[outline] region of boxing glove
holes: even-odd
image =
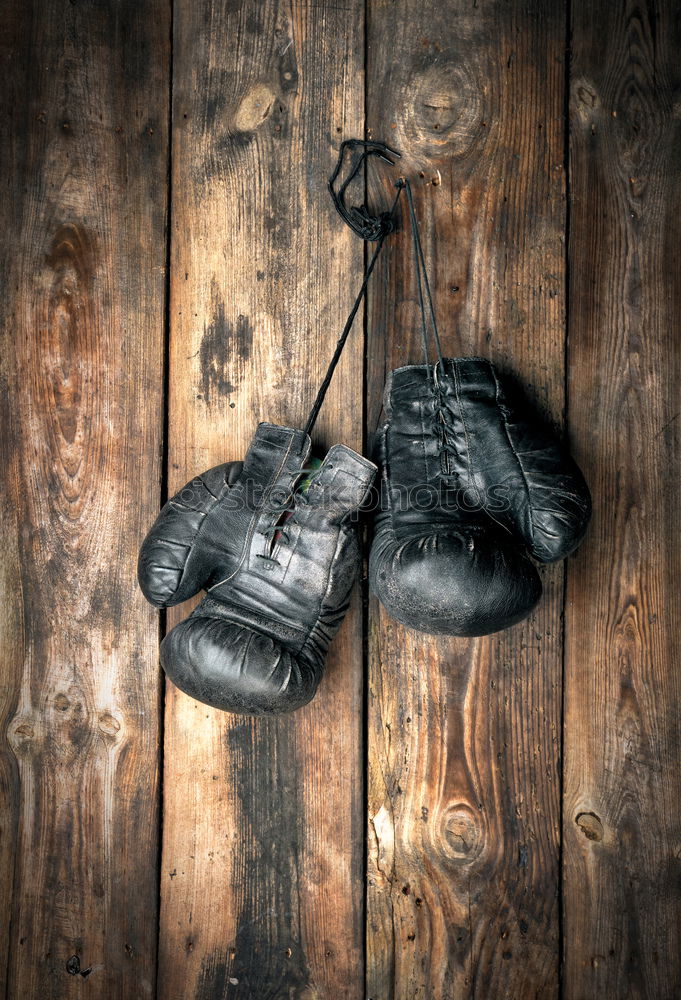
[[[294,710],[311,700],[321,678],[327,649],[346,612],[360,560],[355,516],[372,484],[376,466],[342,445],[332,446],[318,470],[300,488],[310,451],[310,439],[303,431],[261,423],[242,463],[222,464],[190,482],[166,504],[141,547],[138,568],[139,583],[147,599],[160,608],[174,605],[205,588],[206,596],[190,616],[167,634],[161,645],[161,665],[174,684],[195,699],[227,711],[254,715],[275,714]]]
[[[387,382],[384,404],[388,420],[379,437],[378,460],[381,472],[381,497],[369,562],[369,584],[395,620],[428,633],[467,636],[485,635],[507,627],[526,617],[542,595],[539,577],[523,546],[544,561],[564,556],[579,542],[586,528],[590,509],[589,494],[581,474],[546,427],[511,402],[492,365],[481,358],[446,359],[444,367],[410,366],[393,371]]]
[[[579,469],[551,430],[520,396],[518,390],[508,378],[502,378],[489,360],[472,357],[445,361],[446,376],[435,383],[441,409],[440,425],[456,443],[460,434],[465,435],[468,474],[484,509],[524,544],[535,559],[547,563],[563,559],[578,546],[586,531],[591,513],[591,501],[588,488]],[[453,459],[462,454],[460,444],[454,444]]]

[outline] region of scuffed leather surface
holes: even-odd
[[[166,636],[161,646],[161,664],[178,688],[200,701],[228,711],[257,715],[290,712],[312,699],[322,675],[326,651],[347,610],[360,559],[354,515],[371,487],[376,470],[373,464],[342,445],[333,445],[312,481],[305,501],[297,504],[294,516],[285,523],[286,533],[272,543],[264,533],[272,524],[276,507],[295,484],[310,452],[310,439],[300,431],[265,423],[259,425],[244,462],[220,466],[194,479],[166,504],[141,547],[138,574],[141,590],[156,606],[171,606],[206,588],[207,594],[193,613]]]
[[[191,480],[166,504],[143,542],[138,559],[138,580],[147,600],[157,607],[169,607],[180,603],[195,595],[204,586],[208,543],[210,516],[218,523],[223,516],[220,505],[243,470],[243,462],[234,462],[215,467]]]
[[[524,548],[540,561],[548,562],[565,557],[582,539],[590,516],[590,497],[581,473],[549,429],[534,413],[522,407],[488,360],[476,358],[447,359],[434,389],[431,367],[409,366],[393,371],[386,384],[385,407],[388,420],[379,437],[377,460],[381,471],[381,508],[377,515],[369,565],[369,584],[395,620],[428,633],[467,636],[485,635],[507,627],[528,616],[541,594],[540,579]],[[444,424],[448,448],[442,450],[439,430]]]
[[[443,381],[444,396],[453,424],[461,427],[467,437],[472,478],[483,499],[488,499],[493,488],[495,498],[507,497],[507,505],[493,508],[495,517],[525,544],[532,556],[542,562],[553,562],[564,558],[578,546],[586,531],[591,513],[591,501],[588,488],[580,470],[548,426],[518,395],[511,382],[500,377],[492,363],[482,358],[450,359],[445,366],[449,377]]]
[[[394,619],[410,627],[433,635],[480,636],[508,627],[525,617],[537,603],[541,594],[541,584],[535,568],[519,547],[479,513],[452,511],[437,507],[430,511],[400,510],[400,499],[392,485],[396,482],[403,488],[411,475],[413,487],[418,485],[411,471],[416,464],[406,457],[404,443],[391,450],[391,425],[385,429],[379,455],[382,478],[382,510],[377,514],[369,564],[369,584]],[[440,486],[433,478],[429,485]]]

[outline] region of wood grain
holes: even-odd
[[[242,457],[260,419],[301,427],[361,279],[362,245],[336,217],[325,187],[342,137],[362,133],[362,3],[223,3],[180,0],[175,6],[172,207],[169,487],[173,491],[191,476],[219,462]],[[166,706],[164,822],[159,995],[165,998],[286,998],[342,1000],[361,996],[363,935],[362,884],[362,619],[356,607],[334,642],[321,689],[311,706],[287,718],[255,720],[212,711],[168,687]],[[362,448],[362,326],[354,333],[333,384],[314,442],[324,448],[337,441]],[[168,617],[170,625],[188,613],[184,606]]]
[[[561,4],[449,0],[174,2],[172,186],[167,190],[171,1],[6,2],[1,5],[0,175],[2,179],[0,418],[2,536],[0,646],[0,996],[263,1000],[552,1000],[675,1000],[681,994],[681,686],[679,664],[679,413],[681,24],[673,0],[571,2],[571,25]],[[260,419],[301,425],[360,281],[363,247],[334,213],[325,186],[341,139],[362,134],[366,127],[404,153],[399,170],[412,180],[447,355],[484,354],[521,377],[559,427],[567,410],[571,447],[592,486],[596,513],[585,544],[566,566],[543,570],[545,597],[530,621],[484,641],[435,639],[401,628],[371,599],[367,625],[369,676],[364,682],[362,593],[331,649],[325,680],[313,704],[288,718],[255,721],[216,713],[167,687],[160,946],[157,985],[160,680],[157,617],[135,587],[136,550],[161,501],[167,199],[172,207],[168,489],[216,463],[241,457]],[[385,376],[392,367],[422,360],[410,240],[404,231],[389,240],[370,294],[365,358],[360,325],[353,334],[319,423],[315,445],[373,443]],[[384,208],[393,195],[386,166],[369,168],[369,202]],[[565,84],[569,74],[570,201],[565,204]],[[364,780],[368,781],[368,886],[364,901]],[[569,224],[569,311],[566,318],[565,222]],[[364,698],[368,704],[368,772],[364,760]],[[561,802],[561,721],[566,757]]]
[[[645,4],[573,3],[570,115],[571,232],[570,245],[570,424],[575,447],[594,489],[594,518],[587,544],[569,566],[566,630],[564,857],[565,861],[565,997],[569,1000],[591,997],[674,998],[681,994],[681,821],[681,686],[678,649],[680,622],[679,459],[681,269],[679,216],[681,131],[679,120],[681,26],[677,4],[670,1]]]
[[[366,995],[374,1000],[448,1000],[465,997],[549,998],[558,996],[562,569],[543,570],[545,594],[536,612],[525,624],[479,641],[436,639],[401,628],[373,600],[370,608],[368,973]],[[371,136],[391,143],[403,153],[400,169],[414,185],[446,355],[482,354],[520,375],[534,389],[539,405],[557,421],[562,415],[564,375],[564,17],[560,5],[508,3],[469,4],[371,0],[367,36],[367,119]],[[406,231],[393,242],[371,296],[368,350],[368,427],[370,435],[378,425],[382,384],[389,369],[422,360],[410,240]]]
[[[4,344],[2,354],[3,575],[0,743],[2,948],[9,961],[6,997],[80,998],[86,991],[109,997],[153,996],[156,964],[159,689],[156,616],[137,591],[135,569],[139,540],[159,501],[165,242],[165,184],[167,153],[168,6],[153,0],[142,6],[131,3],[65,4],[52,2],[3,4],[1,120]]]

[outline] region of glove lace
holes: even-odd
[[[425,258],[421,242],[411,186],[407,179],[401,182],[406,189],[411,227],[415,271],[420,311],[424,354],[426,366],[429,367],[428,318],[432,329],[432,337],[438,358],[432,369],[432,389],[435,400],[435,404],[431,428],[437,439],[441,468],[440,476],[446,484],[455,483],[457,478],[450,470],[449,458],[457,455],[457,448],[450,442],[449,435],[454,433],[451,421],[451,413],[445,395],[445,388],[440,381],[438,371],[445,377],[445,366]],[[428,315],[426,311],[426,301],[428,308]]]
[[[260,532],[265,538],[265,552],[256,554],[257,558],[263,561],[265,569],[272,569],[280,564],[279,560],[273,555],[275,543],[284,541],[288,543],[290,539],[290,533],[287,526],[292,524],[299,509],[311,505],[307,495],[316,476],[312,473],[318,473],[318,469],[302,466],[293,473],[291,487],[279,504],[273,505],[270,510],[271,523]],[[310,478],[304,491],[296,483],[300,484],[308,475]]]
[[[448,484],[458,481],[457,475],[451,472],[449,458],[457,458],[458,450],[449,437],[455,433],[452,423],[452,415],[446,399],[445,389],[439,382],[435,382],[434,387],[435,403],[431,425],[431,429],[437,440],[441,466],[440,478]]]

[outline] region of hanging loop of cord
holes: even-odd
[[[440,370],[444,373],[444,362],[431,291],[419,231],[415,210],[411,186],[408,180],[399,181],[406,189],[410,218],[414,255],[414,260],[421,317],[424,359],[427,366],[430,362],[430,355],[428,333],[428,326],[424,298],[424,289],[437,357]],[[437,382],[437,364],[433,368],[433,379]]]
[[[366,292],[369,280],[387,236],[395,230],[395,212],[404,185],[401,181],[396,184],[397,192],[389,211],[372,217],[365,206],[348,208],[345,203],[345,191],[369,156],[375,155],[394,166],[394,161],[386,154],[391,153],[399,157],[399,153],[382,143],[356,140],[347,140],[341,144],[338,161],[328,185],[336,209],[351,229],[364,240],[377,241],[377,245],[366,268],[364,279],[338,341],[332,358],[305,425],[304,432],[310,436],[359,308]],[[353,164],[350,173],[336,193],[335,186],[347,147],[352,150],[361,149],[361,154]]]
[[[347,189],[369,158],[375,156],[391,165],[396,162],[390,156],[401,157],[400,153],[381,142],[350,139],[341,143],[337,164],[328,182],[328,188],[337,211],[352,230],[364,240],[375,241],[393,231],[395,227],[395,221],[392,212],[383,212],[376,216],[370,214],[365,204],[347,207],[345,199]],[[337,190],[335,186],[348,150],[351,154],[351,165],[348,175]],[[359,149],[359,156],[354,155]]]

